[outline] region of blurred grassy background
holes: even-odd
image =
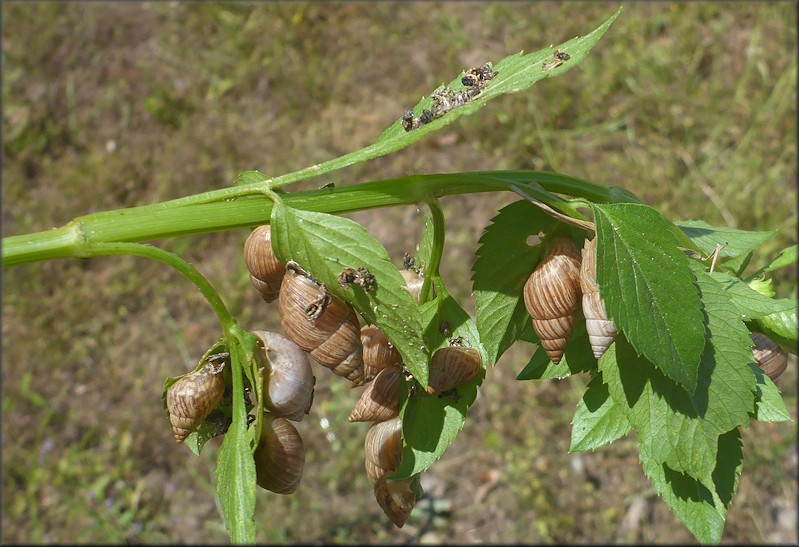
[[[60,226],[79,214],[170,199],[227,185],[239,170],[254,168],[276,176],[365,146],[421,97],[465,68],[523,50],[533,51],[591,31],[619,7],[608,3],[343,3],[339,4],[3,3],[3,234],[12,235]],[[797,155],[796,135],[797,47],[795,3],[630,3],[584,64],[560,77],[540,82],[527,92],[507,97],[402,152],[299,185],[299,189],[423,173],[500,169],[545,169],[627,187],[671,219],[703,219],[712,224],[779,232],[752,262],[756,269],[796,239]],[[130,257],[34,263],[3,272],[3,542],[227,542],[213,492],[214,443],[198,458],[173,442],[160,400],[163,378],[188,371],[219,335],[214,316],[197,291],[165,266]],[[319,370],[314,408],[299,427],[307,448],[306,472],[298,493],[285,497],[258,490],[256,520],[260,542],[685,542],[693,539],[654,493],[638,465],[634,436],[592,454],[568,454],[571,416],[587,378],[537,384],[513,381],[532,351],[517,343],[489,374],[465,429],[443,459],[423,476],[432,503],[420,502],[406,527],[397,531],[377,507],[363,469],[362,443],[367,426],[346,423],[358,394]],[[724,543],[797,542],[797,444],[795,424],[757,424],[744,431],[745,467],[724,535]],[[264,305],[250,285],[240,256],[246,229],[158,242],[199,266],[246,328],[280,330],[275,308]],[[509,194],[446,198],[447,258],[441,270],[453,294],[473,310],[468,280],[478,237],[498,208],[517,198]],[[413,206],[351,215],[383,243],[398,264],[419,238],[422,217]],[[796,419],[796,359],[778,383]],[[796,293],[796,271],[790,268],[775,275],[779,296]]]

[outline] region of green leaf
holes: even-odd
[[[555,365],[546,353],[543,348],[539,346],[528,364],[517,376],[516,380],[534,380],[561,379],[574,374],[596,370],[597,362],[592,352],[585,327],[584,317],[581,311],[563,357],[560,363]],[[537,337],[532,343],[539,343]]]
[[[609,316],[626,336],[635,349],[691,393],[697,388],[697,371],[704,344],[702,328],[702,314],[696,286],[685,256],[676,246],[678,240],[671,232],[670,224],[655,210],[640,204],[593,204],[597,238],[597,280]]]
[[[757,249],[764,242],[777,232],[771,231],[754,232],[725,227],[714,227],[701,220],[675,221],[674,223],[707,255],[713,254],[717,245],[722,247],[719,252],[719,259],[738,257],[744,257],[749,253]]]
[[[797,255],[797,250],[799,246],[795,245],[787,248],[780,252],[778,256],[768,265],[757,272],[752,276],[753,278],[765,273],[772,272],[785,267],[791,266],[796,264],[798,260]]]
[[[244,400],[242,368],[250,365],[247,355],[239,344],[231,342],[231,371],[233,387],[233,420],[220,448],[215,473],[217,479],[216,490],[225,520],[225,525],[233,544],[255,543],[255,524],[253,518],[255,506],[255,467],[251,445],[251,437],[247,429],[247,417]]]
[[[603,383],[601,375],[597,374],[589,383],[584,394],[578,405],[572,421],[572,430],[570,452],[594,450],[604,445],[609,444],[629,433],[631,429],[631,425],[624,412],[610,397],[607,385]]]
[[[387,252],[379,242],[369,235],[363,226],[349,219],[332,215],[296,209],[287,206],[276,196],[271,218],[272,241],[276,255],[284,264],[293,259],[311,273],[317,281],[324,283],[330,291],[354,306],[366,323],[377,325],[400,352],[406,367],[423,386],[427,386],[428,355],[422,340],[422,326],[417,304],[405,288],[404,280],[390,260]],[[353,284],[346,290],[338,284],[338,275],[347,267],[356,269],[364,267],[375,277],[376,287],[368,293],[359,285]]]
[[[705,306],[708,341],[700,363],[698,389],[690,395],[645,359],[639,356],[622,335],[599,360],[599,369],[616,404],[627,410],[627,417],[637,431],[642,461],[650,459],[667,465],[675,471],[687,473],[707,486],[711,484],[711,474],[715,466],[718,436],[749,421],[749,413],[754,411],[755,377],[749,365],[753,360],[748,332],[724,293],[712,279],[698,271],[697,276]]]
[[[797,300],[788,298],[778,299],[769,298],[760,294],[738,278],[727,273],[713,271],[710,275],[727,293],[745,321],[771,314],[797,309]]]
[[[797,324],[797,309],[795,305],[792,310],[775,313],[767,315],[757,318],[752,322],[753,330],[761,332],[769,336],[773,340],[789,349],[792,353],[797,354],[797,334],[799,334],[799,327]]]
[[[478,96],[464,105],[451,110],[442,117],[411,131],[404,130],[399,119],[380,135],[373,146],[385,147],[389,149],[386,153],[392,152],[419,140],[428,134],[450,124],[462,115],[472,114],[491,100],[504,94],[517,92],[527,89],[541,79],[562,74],[581,62],[619,15],[621,7],[617,12],[595,30],[586,36],[573,38],[556,46],[552,46],[526,55],[522,52],[508,56],[492,65],[496,74]],[[556,68],[545,71],[542,65],[551,62],[556,48],[567,54],[571,57]],[[433,104],[433,99],[429,97],[422,99],[413,109],[415,116],[419,117],[424,109],[429,109]],[[459,93],[467,88],[461,81],[462,72],[446,86]]]
[[[502,354],[517,340],[530,319],[525,307],[522,295],[524,285],[538,262],[542,251],[542,245],[531,246],[527,244],[528,236],[549,232],[555,224],[555,220],[527,201],[513,202],[499,211],[480,239],[473,270],[473,293],[476,299],[476,323],[491,362],[496,363]]]
[[[769,422],[783,422],[792,421],[792,417],[787,409],[778,389],[771,379],[760,369],[754,364],[750,364],[757,379],[756,394],[755,403],[756,407],[754,418],[760,421]]]
[[[673,470],[667,464],[649,460],[642,460],[643,469],[655,489],[674,513],[681,520],[701,544],[716,544],[720,543],[724,528],[728,506],[737,487],[743,460],[739,431],[735,429],[720,436],[717,453],[722,455],[714,470],[713,476],[712,491],[693,477]]]
[[[474,379],[456,388],[454,395],[428,396],[419,392],[407,399],[400,412],[402,423],[404,449],[400,468],[391,478],[406,478],[425,470],[440,458],[464,426],[467,411],[476,399],[478,387],[484,379],[487,354],[480,344],[477,329],[467,314],[448,293],[443,283],[437,282],[438,296],[420,307],[425,328],[425,339],[432,352],[448,345],[447,339],[440,331],[439,326],[442,321],[447,321],[452,331],[452,337],[462,337],[463,345],[480,349],[484,367]]]

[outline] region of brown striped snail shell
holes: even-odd
[[[755,344],[752,351],[757,364],[772,381],[776,380],[787,369],[787,353],[777,344],[763,334],[759,333],[751,333],[750,335],[752,340]]]
[[[348,418],[349,422],[364,422],[368,421],[381,422],[397,417],[399,413],[399,400],[398,391],[403,375],[402,369],[398,366],[390,366],[379,372],[372,382],[368,384]]]
[[[416,495],[410,488],[412,478],[397,480],[393,480],[383,477],[374,486],[374,491],[375,497],[379,505],[395,526],[401,528],[407,521],[415,505],[416,499]]]
[[[406,290],[413,296],[418,304],[422,287],[424,279],[419,274],[407,269],[402,269],[398,271],[404,279],[407,287]]]
[[[615,339],[618,333],[615,323],[608,318],[604,303],[601,298],[596,280],[596,239],[586,240],[582,252],[582,260],[580,270],[580,284],[582,292],[582,307],[586,322],[586,329],[593,354],[598,359],[602,356]]]
[[[367,379],[376,377],[379,372],[387,367],[395,366],[399,366],[401,362],[401,356],[397,349],[391,343],[383,332],[376,325],[367,325],[361,328],[360,337],[363,348],[363,355],[364,373]]]
[[[296,344],[289,339],[279,334],[265,331],[252,331],[263,343],[268,360],[263,370],[264,406],[271,414],[300,422],[308,412],[312,403],[315,380],[310,362],[305,352]]]
[[[559,364],[577,318],[581,295],[580,282],[580,254],[570,239],[563,237],[553,239],[547,255],[530,275],[524,287],[524,300],[526,308],[532,319],[532,325],[540,340],[542,346],[554,364]]]
[[[286,268],[277,258],[272,248],[271,241],[271,230],[270,225],[262,225],[254,229],[247,238],[244,247],[244,260],[250,275],[251,282],[266,302],[271,302],[277,299]]]
[[[476,376],[480,370],[482,362],[478,349],[459,346],[448,346],[440,349],[433,354],[429,368],[429,375],[427,393],[432,395],[450,390],[467,382]]]
[[[219,404],[225,391],[225,385],[222,373],[223,364],[206,363],[203,367],[182,377],[169,388],[166,395],[166,403],[173,434],[177,443],[182,443],[186,438]]]
[[[374,423],[367,432],[364,445],[365,449],[365,466],[368,478],[374,486],[379,479],[398,470],[401,462],[402,454],[402,440],[401,421],[398,416],[387,421]]]
[[[357,387],[365,382],[360,334],[360,326],[354,310],[350,305],[328,292],[326,288],[313,280],[294,261],[287,263],[287,271],[282,284],[279,296],[280,322],[288,337],[321,364],[335,373],[348,379]]]
[[[259,443],[254,453],[256,472],[256,484],[262,488],[280,494],[290,494],[296,491],[302,477],[305,459],[303,443],[299,433],[292,423],[281,417],[274,417],[264,412],[264,420]]]

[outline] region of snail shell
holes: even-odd
[[[559,364],[577,318],[581,295],[580,282],[580,255],[575,246],[568,238],[560,237],[553,240],[547,255],[531,274],[524,287],[524,300],[526,308],[532,319],[532,325],[540,340],[542,346],[554,364]]]
[[[277,258],[271,246],[271,230],[270,225],[262,225],[254,229],[247,238],[244,247],[244,260],[250,275],[251,282],[266,302],[271,302],[277,299],[281,284],[286,268]]]
[[[382,422],[398,416],[399,412],[399,402],[398,391],[403,374],[402,369],[397,366],[391,366],[380,371],[371,383],[369,383],[347,419],[351,422],[363,422],[367,421]]]
[[[374,486],[374,491],[375,497],[379,505],[395,526],[401,528],[407,521],[415,505],[416,499],[416,494],[410,489],[411,478],[396,480],[390,480],[383,476]]]
[[[166,395],[166,403],[173,434],[177,443],[182,443],[191,432],[219,405],[225,390],[225,383],[221,373],[224,366],[218,366],[207,362],[200,370],[185,375],[170,387]]]
[[[264,405],[272,414],[300,422],[308,412],[312,402],[315,379],[310,362],[305,352],[296,344],[287,338],[279,334],[265,331],[252,332],[262,341],[269,362],[263,372]]]
[[[407,269],[398,270],[406,282],[408,292],[413,296],[417,303],[419,302],[420,295],[424,279],[419,274]]]
[[[379,328],[373,325],[365,325],[360,332],[360,337],[363,348],[363,353],[364,373],[367,379],[375,377],[382,370],[388,367],[399,366],[401,362],[401,357],[398,351]]]
[[[350,305],[331,294],[321,285],[312,280],[295,262],[289,262],[279,295],[280,322],[288,337],[321,364],[335,373],[348,379],[356,386],[363,385],[365,381],[359,323],[354,310]]]
[[[254,453],[254,457],[256,469],[256,484],[262,488],[280,494],[290,494],[296,491],[302,477],[305,459],[303,443],[300,434],[291,422],[281,417],[273,417],[264,412],[264,422],[259,443]]]
[[[386,421],[374,423],[367,432],[365,443],[365,465],[368,478],[374,486],[381,478],[396,471],[400,466],[402,454],[401,420],[397,417]]]
[[[751,338],[754,343],[753,351],[753,355],[758,365],[772,381],[776,380],[787,368],[787,353],[777,344],[763,334],[759,333],[751,333]]]
[[[448,346],[440,349],[432,356],[429,368],[429,376],[427,393],[431,395],[447,391],[467,382],[476,376],[480,370],[482,362],[478,349],[459,346]]]
[[[596,239],[590,240],[586,239],[582,252],[582,260],[580,270],[580,284],[582,292],[582,306],[586,321],[586,329],[593,354],[598,359],[602,356],[615,339],[618,332],[614,322],[608,318],[604,303],[601,299],[598,285],[596,281]]]

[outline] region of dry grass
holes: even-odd
[[[366,145],[417,99],[464,68],[523,50],[535,50],[591,30],[618,7],[614,4],[523,3],[363,4],[5,3],[3,8],[3,234],[50,229],[88,212],[159,201],[224,186],[244,168],[280,175]],[[406,150],[301,185],[341,184],[418,173],[500,169],[545,169],[627,187],[673,220],[695,218],[745,229],[780,229],[750,266],[756,269],[783,247],[796,242],[796,4],[630,4],[587,60],[576,70],[499,101]],[[160,400],[162,379],[188,370],[218,336],[218,327],[203,298],[175,273],[139,258],[107,258],[36,263],[3,272],[3,540],[7,542],[227,542],[213,493],[214,445],[198,459],[172,441]],[[345,421],[357,394],[320,372],[313,411],[299,427],[308,448],[305,478],[297,494],[285,497],[259,491],[256,518],[260,542],[690,542],[693,538],[655,495],[639,467],[634,437],[590,454],[568,454],[569,421],[586,379],[539,383],[513,381],[531,352],[518,344],[489,374],[462,434],[440,462],[423,475],[432,503],[421,502],[403,530],[394,529],[375,504],[362,467],[363,426]],[[796,542],[797,449],[795,424],[758,424],[744,432],[745,468],[723,540],[727,543]],[[264,305],[250,285],[240,258],[246,230],[159,242],[199,266],[246,328],[279,329],[275,310]],[[469,310],[469,270],[480,233],[498,208],[516,198],[481,194],[444,200],[448,229],[444,278]],[[354,215],[398,260],[419,240],[421,215],[408,207]],[[796,359],[779,382],[790,408],[796,407]],[[796,289],[796,271],[785,270],[775,277],[781,297]]]

